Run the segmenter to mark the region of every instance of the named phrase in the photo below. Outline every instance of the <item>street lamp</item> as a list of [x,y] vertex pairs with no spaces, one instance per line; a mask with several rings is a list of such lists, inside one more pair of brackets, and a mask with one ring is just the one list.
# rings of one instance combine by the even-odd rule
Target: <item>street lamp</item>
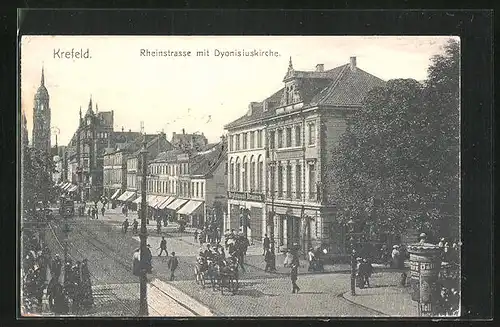
[[67,219],[68,218],[65,218],[65,222],[63,226],[64,240],[64,263],[66,264],[68,260],[68,244],[69,232],[71,232],[71,230],[68,224]]
[[349,247],[351,251],[351,295],[354,296],[356,295],[355,289],[356,273],[356,256],[355,241],[354,236],[355,226],[355,222],[351,218],[347,223],[348,228],[350,237],[349,240]]
[[144,134],[143,145],[140,154],[142,162],[141,197],[141,228],[139,236],[140,238],[140,264],[141,268],[140,279],[140,303],[139,316],[148,316],[147,291],[147,273],[149,269],[149,259],[146,253],[148,252],[147,245],[147,213],[146,190],[147,162],[147,156],[148,152],[146,148],[146,138]]

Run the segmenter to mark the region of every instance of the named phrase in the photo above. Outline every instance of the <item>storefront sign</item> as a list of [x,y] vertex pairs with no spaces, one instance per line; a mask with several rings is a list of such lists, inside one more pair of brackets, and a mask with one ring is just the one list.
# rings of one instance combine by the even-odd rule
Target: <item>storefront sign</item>
[[246,201],[244,200],[260,202],[264,202],[264,195],[259,193],[251,193],[232,191],[228,191],[228,198],[230,199],[241,200]]

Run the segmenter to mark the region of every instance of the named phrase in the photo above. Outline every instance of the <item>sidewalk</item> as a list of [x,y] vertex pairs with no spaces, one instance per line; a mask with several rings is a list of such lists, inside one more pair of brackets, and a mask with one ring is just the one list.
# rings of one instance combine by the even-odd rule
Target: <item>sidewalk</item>
[[[396,286],[400,275],[396,273],[392,274],[387,273],[382,276],[373,276],[370,282],[374,287],[361,289],[356,288],[356,295],[352,296],[350,291],[343,293],[342,296],[345,300],[373,311],[376,313],[391,316],[418,317],[418,306],[417,302],[411,300],[411,296],[407,287]],[[377,279],[384,279],[382,282]]]

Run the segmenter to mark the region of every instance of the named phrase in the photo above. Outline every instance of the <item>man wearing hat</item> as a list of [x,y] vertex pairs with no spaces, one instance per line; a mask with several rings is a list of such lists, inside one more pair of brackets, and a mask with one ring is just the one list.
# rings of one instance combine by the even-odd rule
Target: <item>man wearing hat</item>
[[170,280],[173,281],[175,277],[174,274],[174,273],[177,268],[179,263],[177,257],[175,256],[175,252],[173,252],[172,251],[171,256],[168,262],[168,269],[169,267],[171,271]]
[[150,244],[147,244],[146,253],[146,260],[148,264],[148,273],[151,273],[152,271],[152,254]]

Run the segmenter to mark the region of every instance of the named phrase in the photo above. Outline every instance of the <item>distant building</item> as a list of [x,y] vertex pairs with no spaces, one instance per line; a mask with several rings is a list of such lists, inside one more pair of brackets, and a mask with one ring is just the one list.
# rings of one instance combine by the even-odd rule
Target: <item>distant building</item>
[[[141,201],[137,201],[141,194],[142,187],[141,183],[142,179],[141,153],[142,147],[142,142],[140,142],[134,153],[127,154],[126,159],[126,190],[122,195],[117,198],[118,201],[127,203],[132,209],[136,209]],[[159,153],[171,150],[173,145],[167,140],[165,133],[157,134],[145,135],[147,155],[148,161],[153,160]]]
[[32,143],[32,147],[44,152],[48,155],[50,155],[51,149],[51,118],[50,99],[48,91],[45,86],[44,71],[42,66],[41,83],[34,97],[33,120]]
[[186,134],[184,128],[181,135],[174,132],[172,136],[171,143],[174,149],[187,150],[192,149],[197,150],[201,149],[209,143],[207,139],[203,134],[192,133],[194,134]]
[[[214,219],[212,212],[217,203],[223,207],[227,206],[227,141],[223,137],[220,142],[185,150],[175,149],[171,151],[161,153],[149,164],[148,187],[148,205],[153,209],[156,216],[162,218],[167,217],[171,220],[183,219],[191,226],[201,228]],[[222,230],[222,216],[219,226]]]
[[[298,71],[294,69],[290,58],[288,70],[283,80],[283,87],[265,100],[251,105],[246,115],[227,125],[229,136],[229,216],[226,224],[232,228],[241,225],[238,218],[241,214],[238,207],[250,208],[251,237],[255,237],[253,225],[269,234],[274,233],[274,242],[279,249],[289,247],[294,243],[298,243],[304,251],[311,246],[324,245],[328,247],[331,254],[345,254],[345,226],[338,225],[335,219],[336,209],[334,204],[327,201],[328,186],[325,181],[332,149],[338,141],[346,126],[345,118],[356,110],[360,109],[363,98],[372,88],[384,85],[384,81],[358,68],[355,57],[351,57],[350,63],[325,71],[323,64],[317,64],[315,71]],[[264,184],[256,186],[254,181],[261,178],[262,171],[251,163],[258,164],[263,153],[265,153]],[[265,130],[265,136],[261,146],[255,143],[256,133],[260,130]],[[258,200],[264,185],[265,189],[264,206]],[[256,208],[265,207],[265,212],[261,214]]]

